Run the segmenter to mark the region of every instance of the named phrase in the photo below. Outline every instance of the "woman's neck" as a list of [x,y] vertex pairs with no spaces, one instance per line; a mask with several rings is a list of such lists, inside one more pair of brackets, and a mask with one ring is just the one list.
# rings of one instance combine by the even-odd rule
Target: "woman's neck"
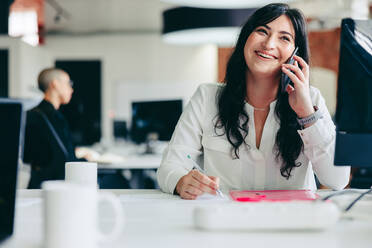
[[268,108],[271,102],[275,100],[277,96],[277,92],[279,87],[279,78],[271,77],[260,76],[258,77],[254,75],[248,71],[246,78],[247,91],[246,96],[246,101],[255,108],[264,109]]

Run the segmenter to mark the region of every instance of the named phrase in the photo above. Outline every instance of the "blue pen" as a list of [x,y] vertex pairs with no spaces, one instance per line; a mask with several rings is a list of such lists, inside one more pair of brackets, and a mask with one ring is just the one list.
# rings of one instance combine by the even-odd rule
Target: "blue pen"
[[[206,175],[206,172],[192,159],[190,155],[187,155],[187,158],[191,160],[193,164],[193,169],[197,169],[197,170]],[[225,197],[224,196],[220,189],[216,189],[216,191],[221,197]]]

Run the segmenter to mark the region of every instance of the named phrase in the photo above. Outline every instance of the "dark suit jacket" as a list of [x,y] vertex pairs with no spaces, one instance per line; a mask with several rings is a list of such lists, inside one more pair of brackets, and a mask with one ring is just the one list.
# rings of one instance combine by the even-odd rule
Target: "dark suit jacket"
[[[65,178],[65,162],[70,161],[76,161],[73,144],[67,122],[63,115],[55,109],[53,105],[47,101],[43,100],[38,106],[27,112],[24,154],[24,162],[31,164],[31,177],[28,188],[40,188],[41,183],[46,180],[60,180]],[[54,129],[64,147],[61,145],[46,121],[39,112],[43,112]]]

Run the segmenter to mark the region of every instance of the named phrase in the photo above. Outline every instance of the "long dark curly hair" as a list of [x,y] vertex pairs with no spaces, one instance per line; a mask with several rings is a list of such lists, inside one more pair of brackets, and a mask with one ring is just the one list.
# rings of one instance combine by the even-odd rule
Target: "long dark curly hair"
[[[242,28],[235,48],[227,64],[225,80],[225,86],[218,93],[217,98],[218,112],[217,121],[214,126],[216,134],[218,129],[222,129],[229,142],[233,147],[235,155],[239,159],[239,152],[238,148],[243,144],[248,133],[248,125],[249,117],[244,108],[247,89],[246,88],[246,72],[248,69],[244,56],[244,47],[247,39],[252,32],[258,27],[271,22],[282,15],[286,15],[290,19],[295,31],[295,45],[298,49],[297,55],[301,57],[308,63],[309,59],[309,51],[306,26],[305,18],[299,10],[290,8],[285,4],[269,4],[259,9],[255,12],[249,18]],[[287,93],[281,95],[281,84],[279,84],[275,113],[276,117],[280,122],[280,127],[276,135],[276,158],[282,160],[282,165],[280,169],[281,175],[287,179],[290,179],[292,168],[301,166],[301,163],[295,162],[303,148],[303,143],[297,132],[300,127],[296,119],[296,114],[289,105]]]

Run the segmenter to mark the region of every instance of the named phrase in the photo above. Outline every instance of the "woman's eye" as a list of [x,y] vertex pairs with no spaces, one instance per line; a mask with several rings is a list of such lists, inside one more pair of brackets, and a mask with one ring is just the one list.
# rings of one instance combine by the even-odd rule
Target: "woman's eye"
[[287,36],[282,36],[281,39],[286,41],[290,41],[290,38],[286,37]]
[[260,33],[267,34],[266,30],[264,29],[257,29],[256,31]]

